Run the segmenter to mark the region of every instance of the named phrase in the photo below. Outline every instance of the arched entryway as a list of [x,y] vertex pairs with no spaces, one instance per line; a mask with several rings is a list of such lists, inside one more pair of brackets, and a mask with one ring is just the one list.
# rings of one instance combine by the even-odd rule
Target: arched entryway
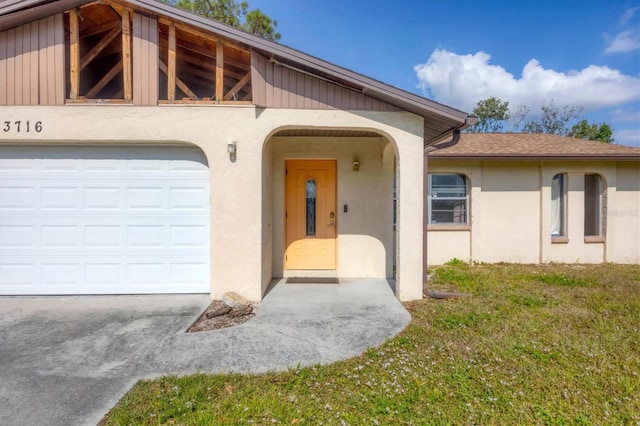
[[[390,138],[370,130],[321,129],[298,128],[275,131],[265,144],[263,151],[263,227],[266,231],[263,237],[263,262],[270,262],[263,270],[264,278],[292,277],[384,278],[390,280],[394,278],[395,240],[393,221],[394,215],[394,182],[396,150]],[[294,261],[291,256],[311,243],[311,254],[305,262]],[[307,190],[308,185],[329,185],[335,191]],[[317,250],[317,262],[314,265],[313,250]],[[333,263],[327,261],[327,256],[335,256]]]

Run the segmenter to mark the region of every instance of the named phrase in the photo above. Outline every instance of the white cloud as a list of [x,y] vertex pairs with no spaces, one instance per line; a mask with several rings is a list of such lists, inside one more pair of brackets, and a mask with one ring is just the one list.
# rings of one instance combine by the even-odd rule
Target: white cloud
[[640,24],[637,21],[636,17],[640,10],[640,6],[636,6],[625,10],[619,21],[619,25],[623,30],[613,37],[607,34],[603,35],[608,42],[608,45],[605,49],[604,53],[624,53],[633,51],[640,48],[640,31],[638,28]]
[[640,111],[636,108],[616,108],[611,110],[609,114],[612,120],[616,122],[636,122],[640,123]]
[[437,101],[468,111],[480,100],[495,96],[515,106],[520,105],[537,106],[543,101],[554,101],[559,105],[570,105],[581,106],[588,110],[621,105],[640,98],[640,78],[623,74],[619,71],[608,67],[591,65],[579,71],[560,72],[550,69],[546,69],[535,59],[531,59],[523,68],[521,75],[517,77],[498,65],[489,64],[491,55],[481,51],[474,54],[461,55],[441,49],[436,49],[426,63],[414,66],[420,88]]
[[620,24],[621,26],[625,26],[631,23],[631,22],[635,16],[640,10],[640,6],[636,6],[625,10],[623,14],[620,19]]
[[626,30],[616,35],[610,42],[608,46],[605,50],[605,53],[621,53],[630,52],[640,48],[640,31],[636,29],[632,29],[630,30]]

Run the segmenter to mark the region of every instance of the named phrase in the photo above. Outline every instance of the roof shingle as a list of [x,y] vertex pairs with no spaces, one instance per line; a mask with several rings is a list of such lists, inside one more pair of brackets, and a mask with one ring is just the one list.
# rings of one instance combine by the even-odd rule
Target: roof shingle
[[530,159],[538,158],[549,159],[611,159],[627,161],[640,161],[640,148],[619,145],[555,135],[532,133],[462,133],[458,143],[450,147],[435,151],[429,154],[430,158],[464,159],[479,158]]

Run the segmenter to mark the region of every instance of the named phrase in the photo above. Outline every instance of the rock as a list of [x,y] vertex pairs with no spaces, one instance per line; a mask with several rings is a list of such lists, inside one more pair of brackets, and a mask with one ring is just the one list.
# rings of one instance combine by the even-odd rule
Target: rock
[[251,305],[246,305],[244,306],[233,309],[230,313],[229,311],[228,315],[229,317],[234,318],[247,315],[253,313],[253,309]]
[[238,308],[243,306],[250,305],[251,302],[242,296],[237,293],[233,292],[226,292],[222,297],[222,302],[231,307],[232,308]]
[[211,311],[206,313],[206,317],[210,319],[216,317],[227,314],[233,309],[225,304]]

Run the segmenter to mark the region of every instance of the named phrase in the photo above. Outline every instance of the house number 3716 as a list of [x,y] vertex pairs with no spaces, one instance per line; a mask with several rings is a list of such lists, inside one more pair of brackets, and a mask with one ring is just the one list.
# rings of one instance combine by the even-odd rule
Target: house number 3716
[[20,120],[16,121],[3,121],[3,132],[7,133],[8,132],[20,133],[23,132],[27,133],[33,131],[40,133],[43,129],[42,122],[40,121],[33,122],[29,121],[23,121]]

